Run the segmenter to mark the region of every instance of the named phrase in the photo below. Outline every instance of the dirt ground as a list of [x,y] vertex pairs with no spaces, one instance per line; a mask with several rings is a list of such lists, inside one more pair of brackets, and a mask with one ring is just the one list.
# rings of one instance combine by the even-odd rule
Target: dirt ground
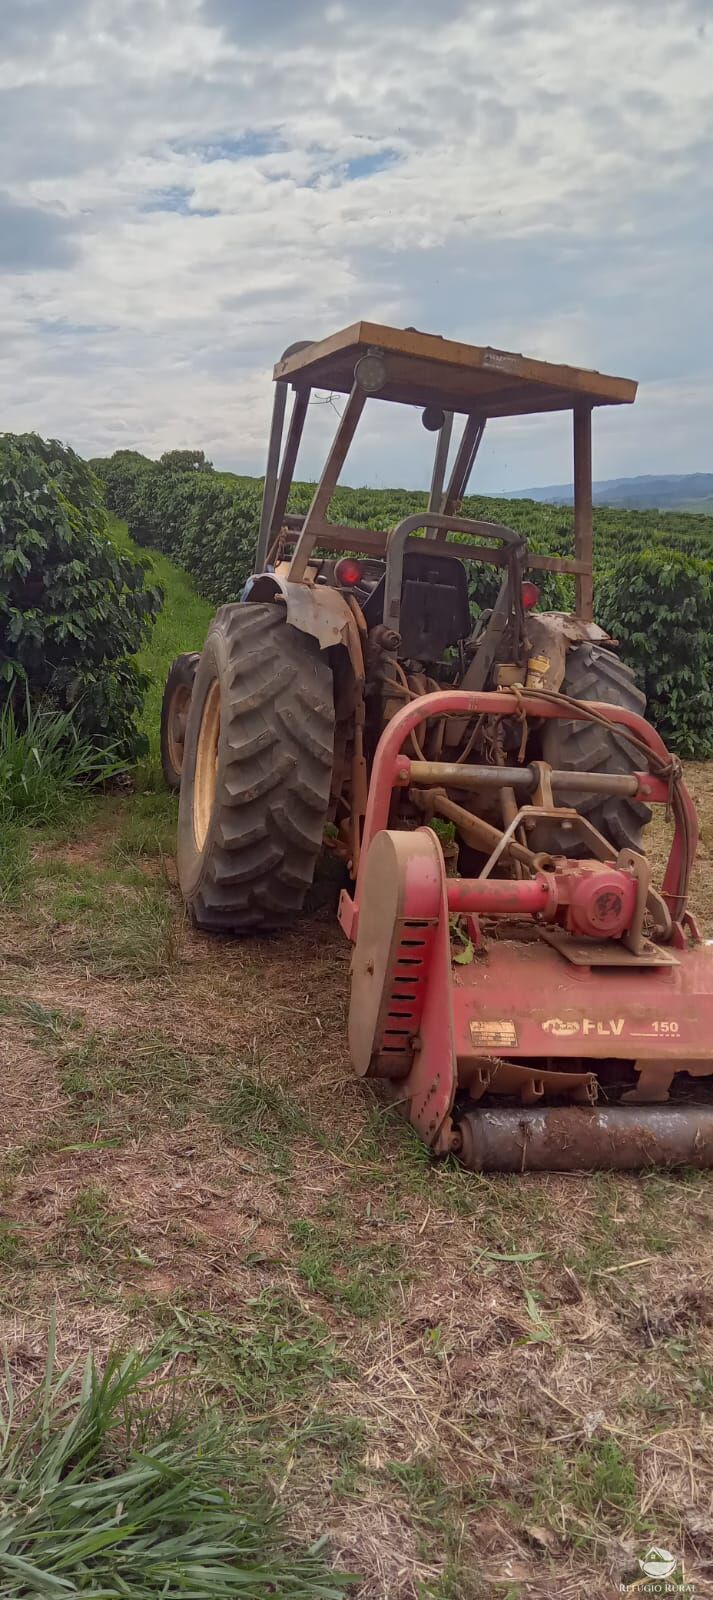
[[[713,1596],[713,1186],[708,1174],[479,1177],[431,1161],[403,1123],[350,1075],[343,1033],[350,953],[328,911],[281,940],[211,941],[187,928],[175,886],[172,802],[149,794],[99,801],[61,833],[29,839],[0,918],[0,1059],[3,1063],[0,1327],[20,1389],[42,1372],[49,1305],[57,1301],[59,1356],[166,1333],[180,1348],[196,1394],[230,1414],[247,1483],[265,1485],[286,1508],[295,1536],[327,1536],[334,1562],[358,1574],[357,1600],[552,1600],[602,1600],[645,1581],[638,1561],[652,1543],[670,1549],[678,1564],[670,1581]],[[702,848],[693,905],[713,932],[713,766],[689,769],[702,814]]]

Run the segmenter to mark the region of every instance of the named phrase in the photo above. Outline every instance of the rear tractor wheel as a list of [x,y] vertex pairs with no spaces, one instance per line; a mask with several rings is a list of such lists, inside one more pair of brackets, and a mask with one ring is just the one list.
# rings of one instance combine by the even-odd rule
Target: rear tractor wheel
[[[554,769],[605,773],[631,774],[639,769],[641,761],[628,741],[596,724],[552,719],[546,723],[542,739],[542,756]],[[562,693],[577,700],[602,702],[645,715],[646,696],[637,686],[633,671],[612,651],[590,643],[584,643],[568,650]],[[643,830],[652,815],[647,806],[625,797],[582,793],[571,793],[567,800],[617,849],[630,848],[639,852],[643,850]],[[567,855],[588,854],[586,845],[572,846],[571,836],[561,829],[548,833],[547,849]]]
[[168,673],[161,706],[160,744],[161,760],[164,777],[169,789],[176,793],[180,788],[186,730],[195,675],[200,658],[200,653],[184,653],[174,660]]
[[211,626],[196,675],[186,736],[178,831],[178,872],[181,889],[195,923],[208,931],[242,932],[288,926],[302,910],[321,849],[332,775],[335,717],[331,671],[315,640],[287,624],[280,604],[238,603],[221,607]]

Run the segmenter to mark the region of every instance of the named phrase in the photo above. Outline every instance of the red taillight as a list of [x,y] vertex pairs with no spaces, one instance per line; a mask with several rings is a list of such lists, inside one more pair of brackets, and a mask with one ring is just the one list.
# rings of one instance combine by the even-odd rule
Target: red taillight
[[362,576],[362,565],[353,558],[344,558],[337,562],[334,570],[334,574],[337,584],[351,587],[359,583]]
[[528,611],[534,608],[540,597],[540,589],[528,579],[521,584],[521,595],[523,608]]

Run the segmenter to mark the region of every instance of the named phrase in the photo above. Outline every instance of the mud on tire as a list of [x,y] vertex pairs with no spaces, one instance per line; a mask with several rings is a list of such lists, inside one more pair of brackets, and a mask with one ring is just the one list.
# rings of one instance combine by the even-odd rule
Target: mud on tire
[[301,912],[320,852],[330,792],[335,722],[331,671],[315,640],[288,625],[281,604],[236,603],[221,607],[212,623],[196,675],[185,744],[178,827],[178,872],[181,889],[195,923],[203,929],[230,933],[275,928],[289,924]]
[[[542,739],[542,757],[556,769],[614,773],[633,773],[639,769],[640,761],[627,741],[594,724],[551,720],[545,726]],[[646,699],[636,683],[632,670],[613,652],[596,645],[584,643],[569,650],[561,692],[573,698],[588,701],[598,701],[626,708],[640,715],[645,715]],[[648,807],[625,797],[603,796],[583,793],[571,793],[567,800],[600,831],[616,849],[629,848],[641,851],[643,829],[652,816]],[[548,832],[549,847],[568,855],[588,853],[586,847],[572,845],[571,836]]]

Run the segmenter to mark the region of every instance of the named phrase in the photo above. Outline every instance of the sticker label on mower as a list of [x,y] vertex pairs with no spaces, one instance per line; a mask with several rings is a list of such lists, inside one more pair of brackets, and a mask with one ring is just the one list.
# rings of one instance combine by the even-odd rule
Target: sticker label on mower
[[512,1020],[495,1020],[485,1021],[473,1020],[470,1024],[470,1032],[473,1043],[488,1049],[497,1049],[515,1048],[518,1044],[517,1028]]
[[[542,1030],[557,1038],[569,1037],[579,1034],[585,1037],[593,1035],[600,1037],[620,1037],[624,1034],[626,1018],[613,1018],[607,1021],[586,1018],[575,1020],[553,1017],[541,1023]],[[648,1028],[642,1031],[628,1030],[628,1036],[638,1038],[665,1038],[676,1037],[680,1031],[678,1021],[659,1019],[652,1020]]]

